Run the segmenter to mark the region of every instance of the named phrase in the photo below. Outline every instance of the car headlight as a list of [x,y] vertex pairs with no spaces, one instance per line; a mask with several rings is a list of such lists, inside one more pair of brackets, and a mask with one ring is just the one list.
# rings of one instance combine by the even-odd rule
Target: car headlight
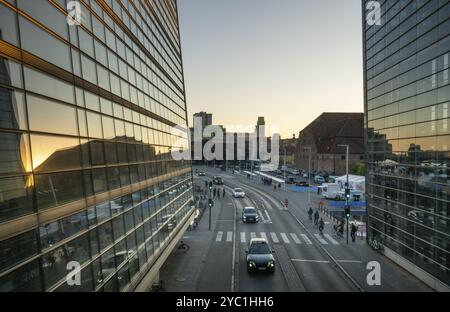
[[243,216],[243,219],[246,220],[246,216]]
[[257,221],[259,218],[259,216],[257,214],[255,218]]
[[274,261],[269,261],[268,263],[268,267],[274,267]]
[[256,265],[254,261],[249,261],[248,266],[251,267],[256,267]]

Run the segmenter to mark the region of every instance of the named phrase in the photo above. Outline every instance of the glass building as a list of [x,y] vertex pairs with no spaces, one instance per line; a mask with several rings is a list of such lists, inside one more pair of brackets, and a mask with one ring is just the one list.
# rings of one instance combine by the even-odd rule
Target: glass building
[[[189,224],[193,214],[192,201],[192,171],[190,161],[175,161],[171,156],[172,151],[187,148],[187,132],[172,133],[171,128],[177,124],[187,129],[185,95],[176,0],[155,1],[133,0],[85,0],[79,3],[81,10],[79,25],[66,16],[73,13],[73,1],[59,0],[0,0],[0,291],[146,291],[157,276],[159,267]],[[70,286],[66,280],[72,260],[81,264],[81,285]]]
[[[449,67],[450,45],[450,0],[386,0],[382,1],[363,1],[363,25],[367,166],[367,185],[368,237],[383,242],[385,255],[414,274],[436,290],[449,290],[450,278],[450,128],[449,110],[450,98]],[[381,5],[379,25],[367,22],[366,18],[373,9],[365,7],[376,2]]]

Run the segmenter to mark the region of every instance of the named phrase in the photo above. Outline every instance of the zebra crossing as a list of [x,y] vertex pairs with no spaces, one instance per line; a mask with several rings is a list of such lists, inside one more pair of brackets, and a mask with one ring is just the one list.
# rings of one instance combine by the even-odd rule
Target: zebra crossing
[[[277,244],[283,243],[284,244],[309,245],[312,245],[313,243],[309,237],[305,234],[288,233],[264,232],[241,232],[238,234],[238,238],[241,244],[247,243],[254,238],[263,238],[272,243]],[[218,231],[216,235],[215,242],[222,242],[231,243],[235,238],[232,231]],[[315,238],[319,241],[320,244],[327,245],[339,245],[339,242],[334,239],[331,235],[327,234],[322,235],[318,234],[314,234]]]

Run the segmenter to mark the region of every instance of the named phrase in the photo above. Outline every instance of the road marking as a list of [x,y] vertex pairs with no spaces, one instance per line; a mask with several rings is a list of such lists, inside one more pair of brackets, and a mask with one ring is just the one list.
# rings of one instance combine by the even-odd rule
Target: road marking
[[227,231],[227,236],[226,241],[228,242],[232,242],[233,236],[233,232],[229,231],[228,233]]
[[283,242],[289,244],[290,242],[286,234],[284,233],[280,233],[281,236],[283,241],[285,241]]
[[344,263],[363,263],[363,261],[357,260],[337,260],[337,262]]
[[339,244],[336,240],[331,237],[332,236],[328,234],[324,234],[324,235],[331,243],[335,245],[339,245]]
[[246,233],[245,232],[241,232],[240,235],[241,239],[241,243],[246,243]]
[[279,243],[279,240],[276,234],[277,233],[271,232],[270,233],[271,237],[274,243]]
[[302,236],[303,240],[305,240],[306,243],[310,245],[312,244],[311,240],[308,238],[306,234],[299,234]]
[[221,231],[220,231],[217,233],[216,242],[220,242],[221,241],[223,236],[223,232]]
[[290,233],[290,235],[296,244],[301,244],[301,242],[295,233]]
[[330,263],[330,261],[324,260],[317,260],[301,259],[291,259],[291,261],[296,262],[303,262],[320,263]]
[[326,245],[329,243],[321,237],[320,234],[314,234],[314,236],[318,239],[321,244]]
[[272,223],[272,221],[269,215],[267,210],[264,210],[265,213],[267,217],[268,222],[271,223]]
[[256,237],[256,233],[255,232],[251,232],[250,235],[251,239],[257,238]]
[[258,216],[259,214],[260,221],[264,222],[265,220],[261,212],[261,210],[257,210],[258,212]]
[[265,232],[261,232],[260,235],[261,237],[267,241],[267,237]]

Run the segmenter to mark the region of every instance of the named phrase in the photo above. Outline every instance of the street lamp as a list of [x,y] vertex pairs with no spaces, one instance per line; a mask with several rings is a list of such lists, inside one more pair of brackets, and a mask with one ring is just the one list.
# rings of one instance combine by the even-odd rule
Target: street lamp
[[[312,187],[311,186],[311,159],[312,147],[308,146],[303,148],[309,150],[308,170],[308,188]],[[310,207],[310,190],[308,190],[308,204]]]
[[350,196],[349,179],[349,174],[348,170],[349,164],[349,148],[350,148],[348,144],[341,144],[336,146],[341,147],[346,147],[346,180],[345,193],[346,203],[344,211],[345,212],[346,224],[347,228],[346,231],[346,235],[347,245],[348,243],[349,221],[350,213],[349,200]]
[[284,168],[283,166],[284,170],[284,191],[286,191],[286,146],[284,149]]

